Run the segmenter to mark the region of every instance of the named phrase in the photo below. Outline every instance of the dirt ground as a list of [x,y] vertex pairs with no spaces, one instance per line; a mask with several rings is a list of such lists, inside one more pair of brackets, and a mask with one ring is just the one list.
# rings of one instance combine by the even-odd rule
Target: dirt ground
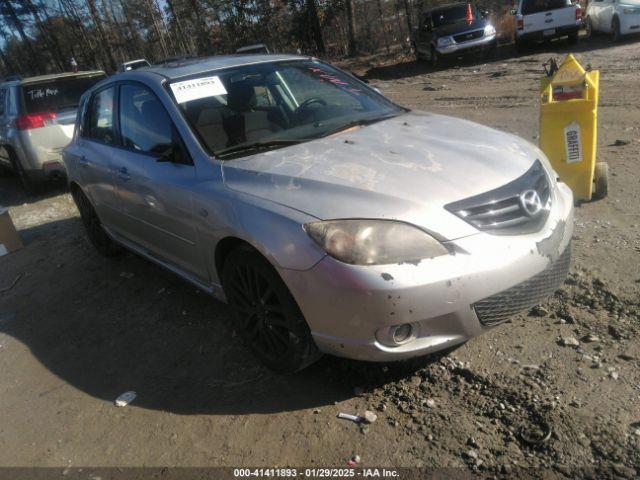
[[[0,291],[18,282],[0,295],[0,466],[311,466],[345,466],[350,456],[359,455],[363,466],[461,467],[460,471],[492,476],[632,478],[640,474],[640,45],[631,41],[614,46],[606,38],[574,47],[580,61],[602,71],[599,159],[608,161],[612,173],[609,198],[577,207],[572,274],[560,292],[548,303],[443,356],[399,364],[364,364],[330,357],[294,376],[276,376],[257,364],[234,335],[228,308],[155,266],[131,254],[113,261],[100,257],[87,242],[70,195],[53,187],[35,197],[24,197],[14,178],[0,178],[0,204],[7,205],[27,248],[0,258]],[[564,43],[542,46],[518,57],[508,47],[491,63],[470,63],[435,71],[409,58],[352,61],[350,67],[391,98],[408,107],[463,117],[537,141],[538,87],[543,64],[551,55],[560,58],[570,50]],[[369,408],[379,416],[369,427],[337,419],[337,412],[362,413]],[[124,408],[114,407],[114,398],[129,389],[138,392],[134,403]]]

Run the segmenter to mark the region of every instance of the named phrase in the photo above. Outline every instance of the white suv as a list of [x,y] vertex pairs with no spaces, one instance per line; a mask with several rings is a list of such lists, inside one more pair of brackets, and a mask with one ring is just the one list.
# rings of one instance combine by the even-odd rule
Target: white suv
[[582,24],[582,10],[580,5],[572,4],[570,0],[519,0],[517,8],[510,12],[516,17],[515,42],[519,50],[527,44],[556,38],[567,37],[570,44],[578,42],[579,30]]
[[636,33],[640,33],[640,0],[592,0],[588,5],[586,12],[585,27],[588,38],[597,33],[609,33],[614,41],[619,41],[622,36]]
[[84,91],[106,77],[104,71],[85,71],[85,72],[54,74],[25,78],[15,77],[0,84],[0,168],[6,167],[14,171],[20,179],[25,190],[30,191],[35,182],[55,177],[64,177],[66,172],[62,160],[62,150],[69,142],[73,134],[79,100]]

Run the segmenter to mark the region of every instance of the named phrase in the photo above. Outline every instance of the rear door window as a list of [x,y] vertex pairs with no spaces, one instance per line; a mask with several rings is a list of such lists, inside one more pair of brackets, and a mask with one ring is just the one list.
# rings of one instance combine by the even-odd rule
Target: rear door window
[[88,77],[75,77],[61,78],[45,82],[22,85],[22,95],[25,108],[25,113],[29,114],[41,112],[56,112],[67,109],[72,109],[77,108],[81,95],[88,89],[101,80],[105,78],[105,75],[96,75]]
[[115,87],[111,87],[100,91],[93,96],[90,104],[85,128],[83,130],[83,136],[108,144],[114,144],[116,137],[114,123],[114,105]]

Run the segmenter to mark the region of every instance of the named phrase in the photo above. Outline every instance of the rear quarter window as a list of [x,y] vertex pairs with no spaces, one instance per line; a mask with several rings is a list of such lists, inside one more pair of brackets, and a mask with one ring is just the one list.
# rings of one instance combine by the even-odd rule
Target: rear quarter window
[[106,77],[103,74],[89,77],[75,77],[58,79],[40,83],[28,84],[21,87],[22,91],[23,103],[27,114],[39,112],[55,112],[67,109],[77,108],[80,98],[85,91]]

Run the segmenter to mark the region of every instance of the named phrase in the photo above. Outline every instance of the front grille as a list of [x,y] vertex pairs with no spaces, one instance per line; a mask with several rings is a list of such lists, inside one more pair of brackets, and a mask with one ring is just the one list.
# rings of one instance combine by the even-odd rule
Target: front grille
[[[536,160],[533,166],[522,176],[510,183],[491,191],[446,205],[447,210],[468,222],[478,229],[496,234],[520,234],[538,231],[544,225],[551,207],[551,200],[550,183],[540,161]],[[532,206],[534,199],[539,208],[536,212]]]
[[456,35],[453,36],[454,39],[456,43],[461,43],[479,38],[483,37],[484,35],[484,30],[476,30],[478,31],[467,32],[462,34]]
[[571,255],[570,244],[560,257],[543,271],[530,279],[502,292],[475,303],[473,307],[481,323],[486,326],[492,326],[501,323],[516,314],[540,303],[559,289],[567,275],[569,270]]

